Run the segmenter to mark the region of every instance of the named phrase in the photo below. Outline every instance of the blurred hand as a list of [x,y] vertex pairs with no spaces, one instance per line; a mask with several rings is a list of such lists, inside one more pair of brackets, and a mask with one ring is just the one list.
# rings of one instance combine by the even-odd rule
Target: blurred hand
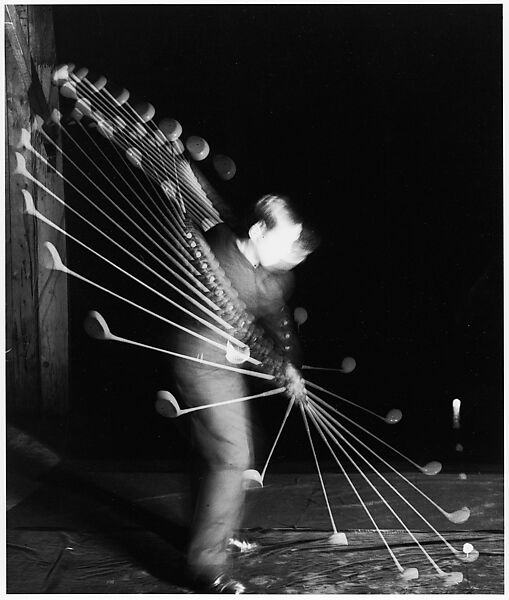
[[288,363],[285,369],[284,377],[287,394],[297,402],[301,402],[305,400],[306,396],[306,390],[303,378],[298,370],[290,363]]

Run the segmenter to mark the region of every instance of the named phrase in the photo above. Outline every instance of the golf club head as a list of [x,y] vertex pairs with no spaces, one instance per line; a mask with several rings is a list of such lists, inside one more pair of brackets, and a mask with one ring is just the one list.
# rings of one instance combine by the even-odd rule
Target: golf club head
[[419,577],[419,573],[417,569],[412,567],[410,568],[406,568],[401,574],[402,579],[408,581],[416,579]]
[[35,206],[32,195],[25,189],[21,189],[22,193],[24,197],[25,203],[25,212],[30,215],[35,216],[37,212]]
[[441,471],[442,467],[442,464],[438,461],[431,461],[422,467],[421,470],[424,474],[431,476],[433,476],[437,474]]
[[42,130],[45,123],[44,119],[39,115],[36,114],[33,119],[32,124],[32,129],[33,131],[37,131]]
[[13,172],[14,175],[21,175],[26,177],[30,177],[30,173],[28,171],[26,167],[26,161],[24,156],[19,152],[15,152],[16,162],[16,166]]
[[459,524],[466,522],[469,518],[471,513],[470,509],[468,507],[464,507],[452,513],[448,513],[447,517],[452,523]]
[[449,572],[442,575],[444,583],[447,587],[459,584],[463,581],[463,573],[461,572]]
[[231,363],[236,365],[244,363],[250,356],[250,352],[249,347],[242,348],[236,347],[228,340],[227,342],[226,359]]
[[389,424],[395,424],[400,422],[402,418],[402,413],[400,409],[391,409],[387,414],[385,418],[385,421]]
[[21,130],[19,142],[18,141],[17,148],[20,149],[28,149],[32,148],[30,132],[25,128],[22,128]]
[[179,416],[182,412],[175,397],[169,392],[164,390],[157,391],[157,398],[155,404],[155,406],[157,413],[164,417],[169,418],[175,418]]
[[334,533],[328,538],[330,543],[334,545],[348,545],[348,541],[345,533],[341,532],[337,532],[335,533]]
[[62,114],[57,108],[53,109],[50,115],[50,121],[56,124],[60,124],[62,118]]
[[343,360],[341,364],[341,372],[346,374],[350,373],[355,370],[356,366],[356,362],[354,358],[348,356],[343,359]]
[[43,244],[43,249],[39,256],[39,260],[41,265],[48,269],[62,271],[66,272],[66,267],[65,267],[57,250],[52,243],[47,241]]
[[244,471],[243,476],[244,489],[247,489],[263,487],[263,480],[259,471],[253,469],[249,469]]
[[56,67],[53,71],[52,76],[52,80],[55,85],[61,85],[69,80],[70,74],[74,69],[74,64],[63,64]]
[[98,340],[108,340],[112,338],[111,332],[104,318],[96,311],[90,311],[84,321],[84,328],[87,334],[91,337]]

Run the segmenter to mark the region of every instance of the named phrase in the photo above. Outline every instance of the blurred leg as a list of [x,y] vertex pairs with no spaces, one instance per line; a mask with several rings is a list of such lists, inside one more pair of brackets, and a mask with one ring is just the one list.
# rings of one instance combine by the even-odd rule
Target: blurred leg
[[[244,502],[243,473],[251,464],[251,430],[248,404],[242,403],[202,410],[193,414],[191,428],[194,445],[205,467],[197,499],[188,552],[188,563],[193,576],[213,579],[227,568],[227,543],[240,524]],[[241,375],[229,376],[199,369],[185,382],[180,382],[189,405],[200,405],[244,396],[249,393]]]

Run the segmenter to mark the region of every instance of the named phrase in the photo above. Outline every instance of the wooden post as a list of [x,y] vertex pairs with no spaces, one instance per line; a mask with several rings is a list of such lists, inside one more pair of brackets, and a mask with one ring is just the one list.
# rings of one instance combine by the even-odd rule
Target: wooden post
[[[47,117],[59,101],[52,92],[51,75],[55,60],[54,40],[51,7],[45,6],[5,6],[6,48],[6,294],[7,406],[8,414],[21,413],[36,416],[47,413],[63,414],[68,410],[68,318],[67,281],[61,273],[48,271],[38,264],[42,245],[46,240],[53,242],[65,260],[65,238],[46,225],[40,223],[24,213],[24,203],[21,189],[25,188],[32,194],[38,210],[61,227],[65,228],[65,216],[63,207],[24,179],[13,174],[21,128],[31,129],[31,122],[35,114]],[[29,152],[23,151],[29,171],[47,187],[63,198],[63,181],[53,170],[35,160]],[[31,137],[34,148],[44,156],[49,157],[39,135]],[[61,170],[61,157],[58,153],[49,159],[57,169]]]

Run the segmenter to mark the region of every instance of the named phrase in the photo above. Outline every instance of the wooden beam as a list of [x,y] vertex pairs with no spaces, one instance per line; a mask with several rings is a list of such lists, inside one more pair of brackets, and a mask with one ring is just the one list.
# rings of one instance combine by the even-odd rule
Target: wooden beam
[[[55,54],[51,7],[7,6],[6,11],[6,235],[7,249],[6,253],[7,405],[10,414],[21,413],[38,416],[68,412],[68,315],[67,278],[61,274],[40,267],[38,258],[44,241],[52,241],[64,258],[66,254],[65,238],[46,225],[25,214],[21,189],[26,188],[31,194],[38,210],[65,229],[65,213],[63,207],[22,177],[13,175],[14,157],[22,127],[30,130],[32,114],[38,114],[44,118],[51,112],[46,97],[57,103],[58,97],[52,97],[51,74],[55,59]],[[28,169],[40,182],[63,198],[63,180],[42,162],[36,159],[29,151],[24,154]],[[34,135],[32,141],[34,148],[45,157],[49,157],[40,135]],[[61,154],[54,157],[57,169],[61,170]]]
[[6,342],[8,353],[6,357],[7,401],[9,407],[18,412],[36,413],[40,402],[40,394],[37,295],[37,225],[23,213],[23,202],[21,190],[26,184],[20,177],[11,176],[15,165],[14,149],[18,141],[15,128],[8,126],[12,123],[21,123],[29,118],[29,105],[18,92],[19,83],[15,76],[16,65],[6,62],[7,112],[6,161],[6,243],[8,248],[6,268]]
[[[68,355],[69,347],[67,322],[68,318],[68,278],[60,272],[39,268],[38,273],[39,356],[40,362],[41,398],[42,407],[45,412],[64,413],[68,407]],[[52,13],[52,8],[48,6],[28,5],[28,27],[30,34],[30,50],[35,73],[51,109],[58,107],[58,88],[50,83],[56,57]],[[34,175],[62,199],[64,195],[63,179],[57,174],[62,172],[62,154],[56,151],[54,146],[37,136],[37,143],[44,145],[40,151],[51,163],[57,169],[57,173],[40,161],[36,161]],[[52,221],[65,229],[65,208],[38,188],[34,192],[34,201],[39,211]],[[49,241],[54,244],[62,257],[66,257],[66,238],[47,225],[37,221],[38,256],[42,252],[44,242]],[[55,127],[51,133],[58,145],[61,144],[59,128]]]
[[50,111],[30,50],[29,45],[23,32],[23,28],[17,12],[17,7],[12,5],[5,5],[5,27],[6,37],[14,59],[19,71],[19,73],[27,91],[32,109],[46,120],[50,115]]

